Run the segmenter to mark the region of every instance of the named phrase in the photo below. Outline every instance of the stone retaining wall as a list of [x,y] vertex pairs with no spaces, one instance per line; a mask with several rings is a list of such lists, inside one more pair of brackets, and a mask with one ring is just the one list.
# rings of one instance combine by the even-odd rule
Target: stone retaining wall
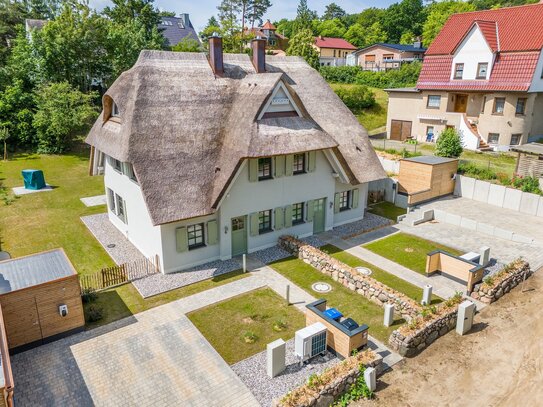
[[[355,364],[352,368],[343,373],[339,374],[328,383],[318,388],[311,388],[307,383],[289,393],[295,396],[290,401],[287,397],[273,402],[273,407],[288,407],[292,406],[301,407],[328,407],[343,394],[349,390],[351,386],[361,374],[358,362],[352,363],[352,359],[356,359],[358,356],[353,356],[340,363],[344,363]],[[374,367],[379,375],[383,369],[381,356],[374,354],[374,360],[363,364],[367,367]],[[330,369],[342,370],[339,364]],[[322,378],[326,373],[320,375]]]
[[392,349],[404,357],[411,357],[416,355],[432,343],[438,338],[444,335],[455,328],[457,319],[457,307],[426,325],[422,328],[414,332],[404,335],[401,329],[393,331],[389,339],[389,344]]
[[405,320],[410,320],[418,314],[422,308],[420,305],[402,293],[398,292],[368,276],[362,275],[353,268],[337,260],[317,249],[291,236],[282,236],[279,240],[279,245],[286,250],[331,278],[375,303],[383,307],[385,303],[393,304],[396,313],[402,316]]
[[[530,269],[529,262],[518,260],[505,267],[495,275],[491,277],[496,280],[491,287],[484,282],[478,286],[478,290],[474,291],[471,295],[473,298],[485,303],[489,304],[496,301],[527,278],[532,275],[533,271]],[[504,273],[501,276],[500,273]]]

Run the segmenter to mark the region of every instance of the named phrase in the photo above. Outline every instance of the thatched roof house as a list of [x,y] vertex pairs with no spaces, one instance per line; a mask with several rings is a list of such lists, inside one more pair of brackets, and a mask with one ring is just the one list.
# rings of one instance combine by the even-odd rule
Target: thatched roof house
[[[136,64],[118,78],[104,96],[104,110],[92,128],[86,141],[100,151],[121,161],[132,163],[153,224],[157,225],[214,213],[229,184],[245,158],[281,155],[316,150],[333,149],[351,184],[356,185],[387,177],[369,141],[367,132],[319,74],[300,57],[271,57],[255,51],[256,58],[263,58],[254,65],[248,55],[216,54],[212,47],[210,61],[205,53],[180,53],[143,50]],[[257,118],[281,80],[301,110],[301,116]],[[116,120],[109,120],[113,102],[120,113]]]

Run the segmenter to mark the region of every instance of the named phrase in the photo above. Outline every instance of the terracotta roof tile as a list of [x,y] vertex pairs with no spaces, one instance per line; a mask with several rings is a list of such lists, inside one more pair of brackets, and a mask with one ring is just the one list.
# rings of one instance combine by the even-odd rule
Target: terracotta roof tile
[[478,22],[488,41],[493,43],[491,31],[493,21],[497,26],[497,31],[499,38],[499,47],[501,52],[511,52],[541,50],[543,46],[543,3],[529,5],[457,14],[451,16],[441,31],[427,51],[426,55],[447,55],[452,54],[459,43],[471,28],[475,22]]
[[358,49],[347,41],[341,38],[325,37],[315,37],[315,45],[320,48],[331,48],[340,49],[355,50]]

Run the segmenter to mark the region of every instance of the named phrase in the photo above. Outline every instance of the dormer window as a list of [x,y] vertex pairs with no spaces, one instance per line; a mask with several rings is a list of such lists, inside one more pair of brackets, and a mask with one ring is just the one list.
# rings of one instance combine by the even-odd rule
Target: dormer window
[[463,63],[458,63],[455,65],[454,78],[455,79],[463,79],[464,65]]
[[112,102],[112,106],[111,117],[120,117],[120,114],[119,109],[116,103],[114,102]]
[[476,79],[485,79],[487,78],[488,64],[489,63],[479,63],[477,69],[477,75]]

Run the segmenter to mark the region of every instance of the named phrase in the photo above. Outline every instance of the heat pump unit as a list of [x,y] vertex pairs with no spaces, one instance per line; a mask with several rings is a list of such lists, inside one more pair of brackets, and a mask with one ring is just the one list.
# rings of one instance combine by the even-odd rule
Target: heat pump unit
[[325,325],[320,322],[311,325],[296,332],[295,337],[295,355],[303,362],[313,357],[326,351],[327,329]]

